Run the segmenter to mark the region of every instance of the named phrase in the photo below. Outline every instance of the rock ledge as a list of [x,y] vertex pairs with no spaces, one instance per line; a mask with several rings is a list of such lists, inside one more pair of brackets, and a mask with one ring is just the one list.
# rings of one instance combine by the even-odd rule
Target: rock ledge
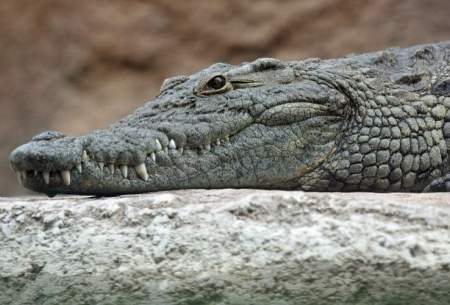
[[0,198],[0,304],[63,304],[67,305],[84,304],[221,304],[278,304],[359,304],[450,304],[450,194],[311,193],[256,190],[229,190],[188,190],[97,199],[88,197],[58,197],[47,199],[42,197]]

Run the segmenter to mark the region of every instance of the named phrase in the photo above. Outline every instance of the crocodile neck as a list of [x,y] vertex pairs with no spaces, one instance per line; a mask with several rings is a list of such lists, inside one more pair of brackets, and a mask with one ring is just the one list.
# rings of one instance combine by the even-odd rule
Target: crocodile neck
[[[345,93],[357,106],[353,108],[354,112],[349,115],[348,128],[336,146],[336,153],[315,171],[304,176],[300,180],[301,190],[328,191],[421,191],[432,181],[449,172],[450,138],[450,93],[449,50],[448,45],[441,46],[431,45],[402,50],[392,49],[342,61],[330,60],[328,64],[333,67],[329,73],[303,72],[302,77],[308,78],[330,84]],[[360,65],[362,57],[365,65]]]

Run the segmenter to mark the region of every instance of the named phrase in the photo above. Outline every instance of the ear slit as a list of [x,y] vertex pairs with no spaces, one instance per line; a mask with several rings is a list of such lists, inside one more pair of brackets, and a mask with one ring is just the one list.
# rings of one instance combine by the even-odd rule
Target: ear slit
[[259,81],[252,80],[238,79],[239,80],[234,80],[230,81],[234,89],[241,89],[246,88],[259,87],[264,85],[264,83]]

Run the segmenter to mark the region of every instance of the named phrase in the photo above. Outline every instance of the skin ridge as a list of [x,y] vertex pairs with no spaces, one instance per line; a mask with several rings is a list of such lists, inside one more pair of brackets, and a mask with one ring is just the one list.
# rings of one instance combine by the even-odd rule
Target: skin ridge
[[159,95],[110,127],[79,137],[69,137],[53,131],[40,134],[11,153],[10,162],[24,187],[51,195],[59,193],[109,195],[187,188],[242,188],[297,189],[308,191],[362,191],[395,192],[450,191],[450,42],[395,48],[337,59],[313,59],[286,62],[266,57],[238,65],[216,64],[189,76],[175,76],[164,81]]

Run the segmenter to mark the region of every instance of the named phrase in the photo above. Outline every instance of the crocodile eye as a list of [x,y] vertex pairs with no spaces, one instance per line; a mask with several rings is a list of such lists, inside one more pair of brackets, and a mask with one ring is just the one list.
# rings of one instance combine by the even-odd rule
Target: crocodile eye
[[211,95],[223,93],[233,89],[232,85],[231,84],[225,76],[220,74],[217,74],[206,80],[205,81],[200,83],[198,87],[194,90],[195,94],[202,95]]
[[224,76],[220,75],[218,75],[214,77],[207,82],[207,86],[212,89],[217,90],[222,89],[225,85],[226,87],[227,82]]

